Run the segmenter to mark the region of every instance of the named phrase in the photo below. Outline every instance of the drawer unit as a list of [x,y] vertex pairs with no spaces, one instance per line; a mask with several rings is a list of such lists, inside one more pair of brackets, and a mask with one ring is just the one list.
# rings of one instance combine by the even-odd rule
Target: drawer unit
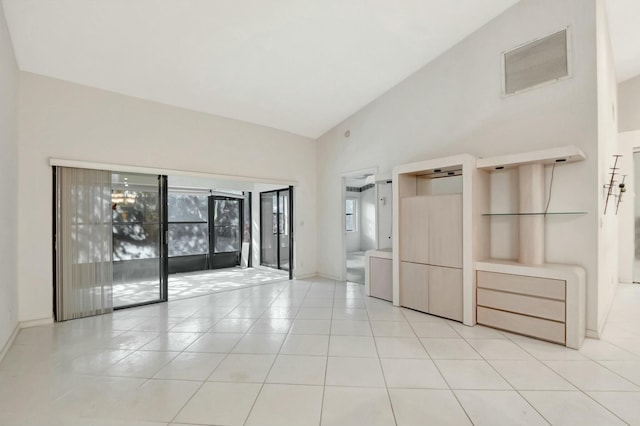
[[549,341],[556,343],[565,344],[565,323],[557,322],[533,317],[510,312],[495,310],[478,306],[477,311],[477,322],[484,325]]
[[531,316],[563,322],[565,321],[565,305],[564,301],[546,299],[511,293],[478,288],[477,297],[477,305],[507,311],[517,312]]
[[501,291],[505,291],[527,295],[531,296],[544,297],[560,300],[565,300],[566,296],[565,281],[528,276],[500,273],[481,271],[477,271],[477,286],[484,288]]
[[477,271],[477,323],[561,344],[566,344],[566,282],[561,280],[521,275],[500,273],[484,271]]

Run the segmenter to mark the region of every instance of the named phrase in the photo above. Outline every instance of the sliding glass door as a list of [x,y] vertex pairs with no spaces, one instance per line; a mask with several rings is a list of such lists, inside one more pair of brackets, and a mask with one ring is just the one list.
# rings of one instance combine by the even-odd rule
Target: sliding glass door
[[166,300],[165,276],[166,260],[166,243],[165,239],[166,205],[166,176],[126,173],[113,173],[112,178],[113,258],[113,292],[114,308],[136,305]]
[[289,271],[292,279],[292,270],[291,265],[293,249],[293,241],[292,226],[293,222],[292,213],[292,186],[287,189],[265,192],[261,193],[260,201],[261,255],[261,265],[283,270]]
[[240,198],[235,198],[220,196],[209,196],[209,223],[210,241],[209,243],[212,269],[232,267],[239,265],[240,261],[241,248],[243,237],[243,200]]
[[125,173],[114,173],[110,171],[62,167],[55,167],[54,172],[54,255],[55,319],[59,321],[106,313],[118,308],[162,301],[167,299],[166,293],[167,247],[165,235],[166,225],[166,176]]

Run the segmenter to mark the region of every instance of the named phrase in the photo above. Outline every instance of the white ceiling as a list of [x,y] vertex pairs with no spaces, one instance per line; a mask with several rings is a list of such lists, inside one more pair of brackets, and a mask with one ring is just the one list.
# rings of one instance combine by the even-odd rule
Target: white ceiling
[[[20,69],[141,98],[263,125],[314,138],[318,137],[404,79],[509,7],[518,0],[121,0],[2,0]],[[607,0],[619,80],[640,74],[640,49],[639,0]]]
[[516,0],[124,0],[2,0],[20,69],[146,99],[259,124],[314,138],[319,136],[367,104],[518,1]]
[[640,0],[606,0],[607,12],[609,20],[609,27],[614,53],[614,57],[618,81],[624,81],[640,74]]

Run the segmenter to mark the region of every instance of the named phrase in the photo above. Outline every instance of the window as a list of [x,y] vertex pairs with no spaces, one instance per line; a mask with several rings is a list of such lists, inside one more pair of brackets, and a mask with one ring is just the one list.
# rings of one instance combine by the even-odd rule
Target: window
[[357,232],[356,220],[357,208],[357,199],[350,198],[346,199],[345,210],[345,230],[348,232]]
[[169,192],[168,197],[168,245],[169,257],[208,254],[209,250],[208,200],[208,195],[202,194],[189,194]]

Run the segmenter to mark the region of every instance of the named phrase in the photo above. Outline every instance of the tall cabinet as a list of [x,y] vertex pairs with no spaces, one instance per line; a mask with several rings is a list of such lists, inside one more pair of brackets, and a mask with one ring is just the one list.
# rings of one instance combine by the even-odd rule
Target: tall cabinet
[[488,221],[479,214],[486,199],[487,173],[475,167],[476,157],[464,154],[455,156],[407,164],[396,167],[393,174],[394,205],[394,247],[398,248],[393,260],[393,303],[397,305],[463,322],[469,325],[475,324],[475,281],[474,262],[488,254],[487,239]]

